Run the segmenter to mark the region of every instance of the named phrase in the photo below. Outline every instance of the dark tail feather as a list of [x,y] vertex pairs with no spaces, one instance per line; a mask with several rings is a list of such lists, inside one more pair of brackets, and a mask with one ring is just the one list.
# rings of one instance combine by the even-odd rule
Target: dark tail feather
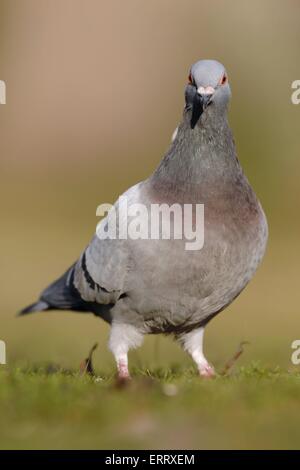
[[101,317],[106,321],[111,322],[110,311],[113,305],[109,304],[102,305],[95,302],[88,302],[82,299],[74,284],[74,271],[75,263],[62,276],[47,287],[41,294],[40,299],[36,302],[23,309],[18,315],[25,315],[29,313],[50,310],[70,310],[80,312],[92,312],[96,315]]
[[24,315],[32,312],[36,312],[48,310],[80,310],[78,311],[86,310],[86,303],[81,298],[73,283],[74,271],[74,265],[72,265],[62,276],[47,287],[41,294],[40,298],[37,302],[30,305],[22,310],[18,315]]
[[18,316],[21,316],[29,313],[43,311],[51,309],[51,308],[47,302],[41,300],[34,303],[21,310],[18,314]]

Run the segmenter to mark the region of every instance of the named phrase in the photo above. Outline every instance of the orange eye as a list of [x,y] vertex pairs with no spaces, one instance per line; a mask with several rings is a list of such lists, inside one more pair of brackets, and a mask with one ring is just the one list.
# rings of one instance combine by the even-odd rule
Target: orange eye
[[226,74],[224,74],[220,81],[220,84],[223,85],[227,82],[227,78]]
[[188,77],[188,83],[192,85],[194,84],[193,78],[191,72]]

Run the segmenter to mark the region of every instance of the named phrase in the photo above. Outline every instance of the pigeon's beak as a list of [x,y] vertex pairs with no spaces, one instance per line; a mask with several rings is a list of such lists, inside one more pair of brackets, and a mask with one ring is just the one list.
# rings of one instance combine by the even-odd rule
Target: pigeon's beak
[[193,130],[203,112],[211,102],[212,97],[215,91],[215,90],[212,86],[204,87],[200,86],[197,90],[193,102],[191,122],[191,127]]

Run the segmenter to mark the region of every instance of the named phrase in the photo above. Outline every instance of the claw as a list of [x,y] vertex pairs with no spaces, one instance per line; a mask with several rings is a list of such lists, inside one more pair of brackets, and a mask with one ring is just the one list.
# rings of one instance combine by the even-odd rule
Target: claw
[[118,373],[118,379],[121,380],[130,380],[131,378],[131,377],[128,371],[124,371],[120,370]]
[[121,389],[122,389],[128,386],[131,382],[131,377],[128,371],[129,370],[125,371],[119,370],[117,375],[116,377],[115,384],[116,388]]
[[215,371],[213,367],[207,363],[206,365],[199,367],[199,373],[201,377],[206,378],[211,378],[215,377]]

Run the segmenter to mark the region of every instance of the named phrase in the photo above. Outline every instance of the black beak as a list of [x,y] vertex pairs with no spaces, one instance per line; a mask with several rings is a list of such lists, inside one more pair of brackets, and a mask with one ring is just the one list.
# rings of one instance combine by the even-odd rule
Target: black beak
[[198,93],[196,93],[193,102],[192,111],[191,124],[191,128],[194,129],[194,128],[206,107],[210,104],[212,96],[211,94],[207,94],[201,95]]

